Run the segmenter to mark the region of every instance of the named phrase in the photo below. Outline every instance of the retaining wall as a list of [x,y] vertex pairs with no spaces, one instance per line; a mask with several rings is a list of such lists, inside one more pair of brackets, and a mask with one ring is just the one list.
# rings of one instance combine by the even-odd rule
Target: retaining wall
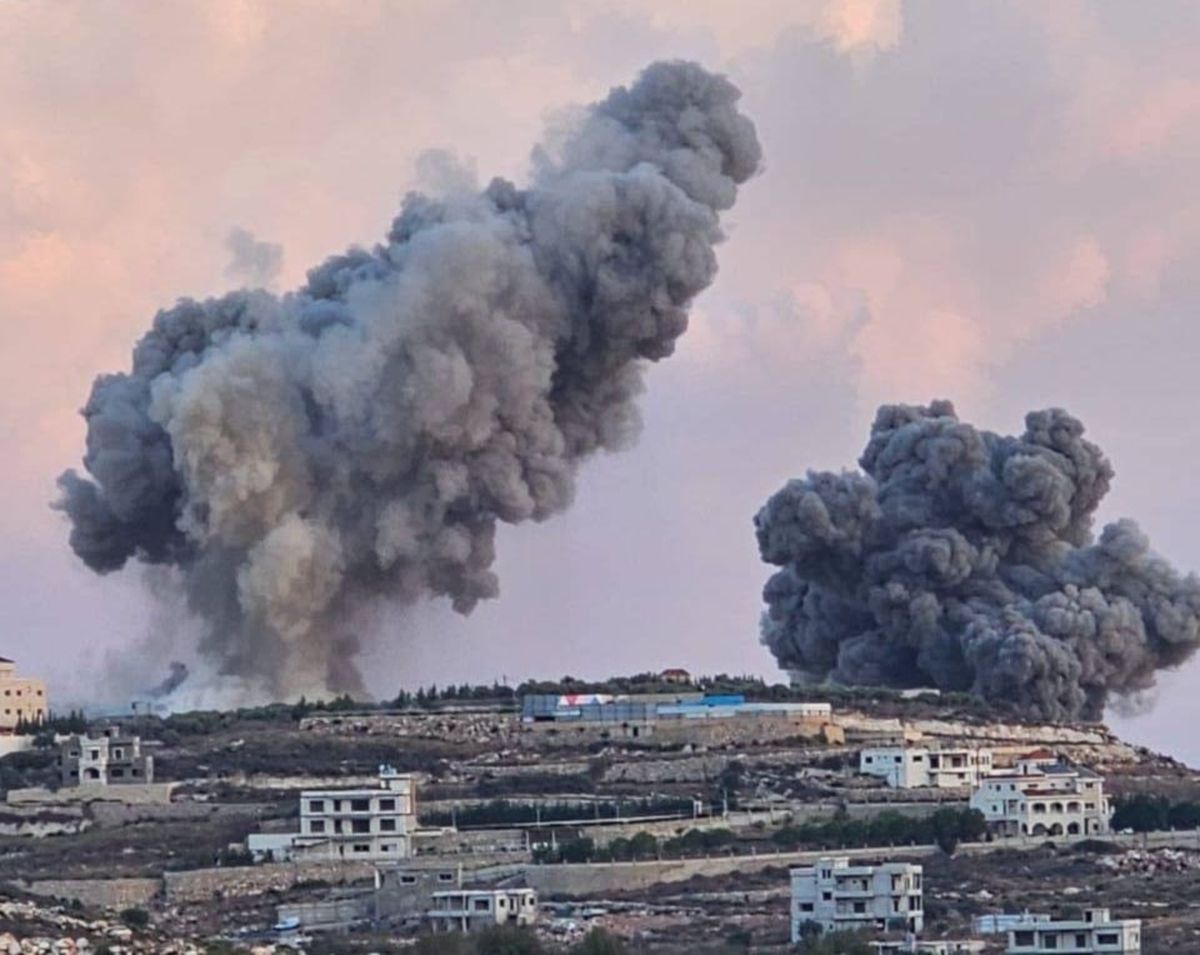
[[230,896],[256,895],[271,890],[286,890],[301,882],[318,881],[333,884],[343,884],[374,879],[374,865],[369,862],[338,862],[322,860],[263,864],[258,866],[224,867],[164,873],[163,880],[166,899],[171,903],[180,904],[205,901]]
[[161,893],[162,881],[155,878],[119,878],[115,879],[72,880],[39,880],[27,883],[17,883],[26,891],[35,895],[69,901],[77,901],[81,904],[115,910],[144,906]]

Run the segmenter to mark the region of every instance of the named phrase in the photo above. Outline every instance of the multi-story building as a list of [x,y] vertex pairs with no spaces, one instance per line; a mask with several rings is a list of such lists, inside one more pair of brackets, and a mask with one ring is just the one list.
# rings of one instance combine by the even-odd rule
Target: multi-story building
[[1050,762],[1038,752],[1017,760],[1013,770],[993,773],[981,780],[970,796],[970,807],[982,813],[991,831],[1001,837],[1094,835],[1108,832],[1111,814],[1102,776],[1086,768],[1070,766],[1060,762]]
[[1043,919],[1019,922],[1008,929],[1007,955],[1061,955],[1064,951],[1075,955],[1138,955],[1141,951],[1141,919],[1113,920],[1107,907],[1085,910],[1080,920],[1053,920]]
[[975,955],[985,950],[986,942],[976,939],[953,939],[923,940],[910,937],[903,940],[882,940],[869,942],[870,946],[875,955]]
[[432,906],[426,914],[426,922],[434,932],[460,931],[467,932],[501,924],[531,925],[536,921],[538,912],[537,896],[535,890],[528,888],[460,888],[432,893]]
[[300,833],[255,833],[248,838],[247,847],[255,856],[282,859],[297,857],[353,858],[359,860],[383,860],[407,858],[412,855],[412,837],[417,827],[414,775],[400,773],[390,767],[380,766],[379,784],[374,788],[318,790],[303,790],[300,796]]
[[824,932],[870,929],[897,930],[918,933],[923,929],[923,911],[922,866],[905,863],[889,863],[878,865],[851,865],[848,857],[822,857],[813,866],[791,869],[791,932],[793,942],[801,940],[805,923],[814,923]]
[[44,683],[36,679],[17,677],[14,661],[0,657],[0,735],[12,734],[19,725],[40,723],[47,718],[47,697]]
[[115,785],[148,784],[154,781],[154,756],[142,752],[142,743],[138,736],[124,735],[120,727],[106,727],[99,736],[93,737],[89,734],[69,736],[59,744],[58,764],[61,782],[64,787],[96,785]]
[[993,753],[987,749],[967,747],[932,748],[911,746],[886,746],[882,747],[864,748],[860,753],[859,773],[883,778],[891,788],[911,788],[934,787],[938,788],[971,787],[977,784],[980,778],[990,773],[993,767]]

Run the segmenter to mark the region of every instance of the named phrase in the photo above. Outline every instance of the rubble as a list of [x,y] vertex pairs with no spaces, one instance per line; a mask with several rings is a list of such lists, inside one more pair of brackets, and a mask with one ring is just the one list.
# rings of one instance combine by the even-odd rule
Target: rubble
[[1200,853],[1168,848],[1151,850],[1132,850],[1126,853],[1101,856],[1096,861],[1097,865],[1115,874],[1139,874],[1148,875],[1181,872],[1200,866]]

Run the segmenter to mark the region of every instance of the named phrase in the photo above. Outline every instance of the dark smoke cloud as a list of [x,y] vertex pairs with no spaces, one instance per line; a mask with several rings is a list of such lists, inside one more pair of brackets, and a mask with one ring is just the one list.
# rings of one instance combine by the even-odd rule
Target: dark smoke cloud
[[149,696],[153,699],[168,696],[182,685],[189,675],[189,669],[183,662],[173,661],[170,665],[168,675],[162,682],[149,691]]
[[85,477],[69,471],[60,480],[74,551],[97,572],[115,571],[131,559],[180,567],[190,605],[209,622],[202,648],[225,673],[247,677],[271,696],[357,687],[358,675],[345,661],[355,643],[338,625],[362,598],[446,596],[461,613],[498,593],[493,566],[496,522],[542,521],[570,505],[579,460],[598,450],[623,448],[636,436],[643,365],[669,356],[686,327],[689,302],[715,277],[718,213],[732,206],[737,189],[760,165],[754,126],[737,111],[737,88],[691,63],[658,63],[590,109],[571,133],[536,151],[533,184],[525,190],[498,178],[480,192],[408,196],[385,241],[372,250],[354,248],[311,270],[306,286],[284,297],[248,290],[201,302],[186,300],[161,313],[134,351],[131,372],[100,376],[83,412],[88,425]]
[[1181,664],[1200,644],[1200,581],[1193,575],[1182,576],[1149,549],[1148,539],[1131,520],[1108,524],[1094,540],[1091,519],[1114,474],[1100,448],[1083,438],[1083,424],[1060,409],[1031,412],[1021,437],[995,435],[959,421],[950,402],[938,401],[928,407],[886,406],[879,410],[858,472],[818,473],[787,483],[754,518],[762,559],[781,568],[765,586],[762,639],[783,667],[849,684],[927,686],[964,691],[1047,718],[1100,718],[1110,694],[1134,694],[1152,687],[1156,670]]

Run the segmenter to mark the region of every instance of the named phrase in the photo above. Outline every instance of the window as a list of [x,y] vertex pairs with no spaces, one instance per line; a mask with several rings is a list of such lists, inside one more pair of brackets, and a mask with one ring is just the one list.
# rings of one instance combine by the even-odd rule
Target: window
[[484,898],[478,898],[473,901],[473,911],[485,912],[490,910],[490,899]]
[[118,760],[123,758],[123,749],[117,748],[113,750],[113,758]]
[[438,875],[438,881],[446,883],[454,881],[454,877],[453,873],[447,872],[439,872]]
[[310,832],[315,833],[325,833],[325,820],[312,820],[310,823]]
[[861,901],[855,901],[853,904],[853,910],[855,914],[861,914],[865,913],[865,902]]
[[507,908],[506,898],[503,896],[497,899],[497,904],[498,908]]
[[354,844],[352,850],[355,853],[368,853],[370,850],[370,846],[367,844]]
[[124,775],[124,770],[120,768],[113,768],[111,771],[111,776],[114,778],[122,778]]
[[351,833],[364,834],[370,832],[370,819],[353,819],[351,822]]
[[801,902],[798,906],[798,910],[802,912],[812,912],[814,908],[813,903],[809,902]]
[[1042,941],[1042,947],[1045,949],[1058,949],[1058,935],[1054,933],[1044,933]]
[[379,799],[379,807],[380,811],[389,812],[395,811],[395,798]]
[[396,820],[391,818],[384,818],[380,820],[380,831],[391,832],[396,831]]
[[408,874],[400,875],[400,882],[403,884],[410,885],[415,884],[417,880],[415,875]]
[[1115,933],[1097,933],[1096,940],[1098,945],[1116,945],[1118,942],[1118,935]]
[[832,901],[832,892],[826,891],[822,893],[822,901]]
[[325,807],[324,800],[318,799],[309,800],[309,811],[312,813],[323,813]]
[[98,760],[100,758],[99,749],[92,749],[90,752],[90,759],[94,760]]
[[1083,948],[1087,946],[1087,933],[1076,933],[1075,938],[1075,947],[1079,948]]
[[365,812],[370,810],[370,801],[367,799],[352,799],[350,802],[350,809],[354,812]]
[[1030,931],[1018,931],[1014,931],[1014,946],[1028,947],[1034,945],[1034,932]]

